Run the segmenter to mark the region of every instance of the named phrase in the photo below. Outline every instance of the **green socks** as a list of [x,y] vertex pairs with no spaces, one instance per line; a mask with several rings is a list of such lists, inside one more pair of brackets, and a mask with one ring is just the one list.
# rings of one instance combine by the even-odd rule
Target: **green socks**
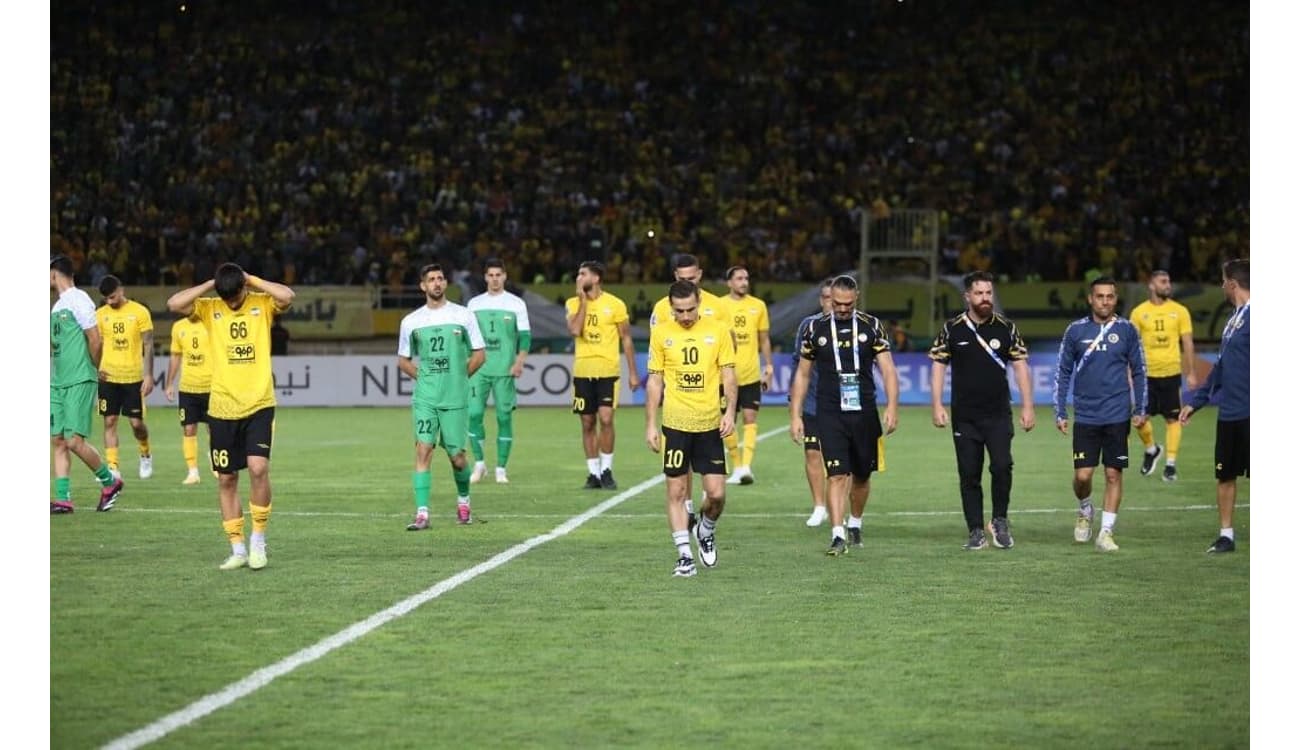
[[432,479],[430,471],[416,471],[412,473],[412,484],[415,504],[417,511],[421,508],[428,506],[428,499],[430,491]]

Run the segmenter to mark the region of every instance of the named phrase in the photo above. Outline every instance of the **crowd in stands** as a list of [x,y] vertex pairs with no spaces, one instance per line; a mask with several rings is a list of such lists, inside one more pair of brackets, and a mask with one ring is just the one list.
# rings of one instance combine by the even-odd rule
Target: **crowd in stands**
[[1168,2],[760,2],[755,1],[424,3],[403,0],[240,3],[136,4],[70,0],[51,6],[51,249],[72,256],[82,284],[112,273],[130,282],[187,286],[230,259],[268,279],[294,284],[410,285],[420,264],[435,260],[464,273],[488,256],[503,257],[515,281],[562,281],[586,258],[604,259],[611,281],[663,281],[675,252],[696,253],[711,274],[744,262],[759,280],[810,280],[858,264],[860,220],[912,207],[938,210],[943,272],[989,269],[1011,280],[1077,279],[1093,267],[1128,281],[1165,267],[1179,279],[1216,279],[1218,258],[1249,255],[1248,5],[1213,1],[1188,9]]

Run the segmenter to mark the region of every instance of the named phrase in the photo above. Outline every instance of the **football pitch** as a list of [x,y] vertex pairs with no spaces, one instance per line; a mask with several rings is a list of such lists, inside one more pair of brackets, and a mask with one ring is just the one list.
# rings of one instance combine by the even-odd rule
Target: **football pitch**
[[[902,408],[899,431],[886,440],[887,471],[874,476],[861,549],[828,559],[829,529],[804,526],[810,507],[800,448],[789,441],[783,408],[763,408],[752,486],[731,486],[718,530],[719,564],[689,579],[675,578],[658,457],[645,447],[643,410],[629,406],[617,412],[616,491],[580,489],[586,474],[577,418],[560,408],[518,411],[508,485],[473,485],[473,524],[455,523],[455,491],[443,452],[435,453],[432,531],[404,531],[413,514],[411,426],[407,409],[282,409],[277,413],[267,570],[217,570],[228,553],[209,472],[198,486],[184,486],[179,430],[171,409],[150,412],[155,472],[151,480],[136,479],[136,448],[126,424],[119,426],[126,491],[110,513],[94,513],[97,489],[83,465],[73,462],[75,514],[50,518],[50,745],[64,749],[105,746],[285,748],[618,747],[1246,747],[1250,741],[1250,481],[1240,483],[1236,554],[1213,557],[1203,552],[1217,534],[1212,461],[1215,412],[1208,408],[1184,432],[1177,483],[1138,474],[1136,433],[1112,555],[1073,541],[1070,446],[1043,408],[1033,433],[1017,432],[1011,517],[1015,548],[966,552],[950,431],[932,428],[928,407]],[[496,427],[488,413],[488,465],[494,466]],[[1103,479],[1098,471],[1093,498],[1099,509]]]

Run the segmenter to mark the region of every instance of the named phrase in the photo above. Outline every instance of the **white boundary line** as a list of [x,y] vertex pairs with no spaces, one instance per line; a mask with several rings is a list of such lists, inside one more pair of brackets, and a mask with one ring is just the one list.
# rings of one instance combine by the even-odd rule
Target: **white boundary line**
[[[568,520],[549,532],[524,541],[483,562],[439,582],[435,585],[285,658],[259,670],[217,692],[204,696],[184,708],[167,715],[144,727],[112,741],[104,747],[110,750],[132,750],[157,740],[260,689],[279,677],[310,663],[364,636],[391,621],[483,574],[487,573],[539,546],[569,533],[585,523],[646,490],[664,481],[664,474],[658,474]],[[758,441],[787,430],[786,426],[758,435]]]

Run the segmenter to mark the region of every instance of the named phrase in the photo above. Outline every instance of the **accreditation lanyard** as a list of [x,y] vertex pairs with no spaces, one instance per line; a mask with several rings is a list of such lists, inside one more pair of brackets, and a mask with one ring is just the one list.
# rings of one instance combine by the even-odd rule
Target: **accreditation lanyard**
[[962,317],[968,327],[975,337],[977,341],[988,355],[1000,368],[1005,370],[1006,364],[994,351],[984,338],[979,333],[975,325],[965,312]]
[[1102,326],[1098,333],[1080,359],[1075,368],[1075,374],[1081,369],[1089,357],[1097,350],[1106,334],[1114,324],[1116,319],[1112,318],[1109,322]]
[[1229,341],[1239,328],[1244,320],[1245,315],[1250,305],[1249,300],[1241,307],[1237,309],[1229,319],[1226,325],[1221,338],[1221,352],[1226,350]]
[[832,315],[831,322],[831,336],[833,347],[833,357],[838,377],[840,388],[840,411],[862,411],[860,381],[859,374],[861,367],[858,341],[859,331],[856,311],[852,314],[851,339],[853,358],[853,371],[849,373],[844,372],[841,361],[837,322]]

